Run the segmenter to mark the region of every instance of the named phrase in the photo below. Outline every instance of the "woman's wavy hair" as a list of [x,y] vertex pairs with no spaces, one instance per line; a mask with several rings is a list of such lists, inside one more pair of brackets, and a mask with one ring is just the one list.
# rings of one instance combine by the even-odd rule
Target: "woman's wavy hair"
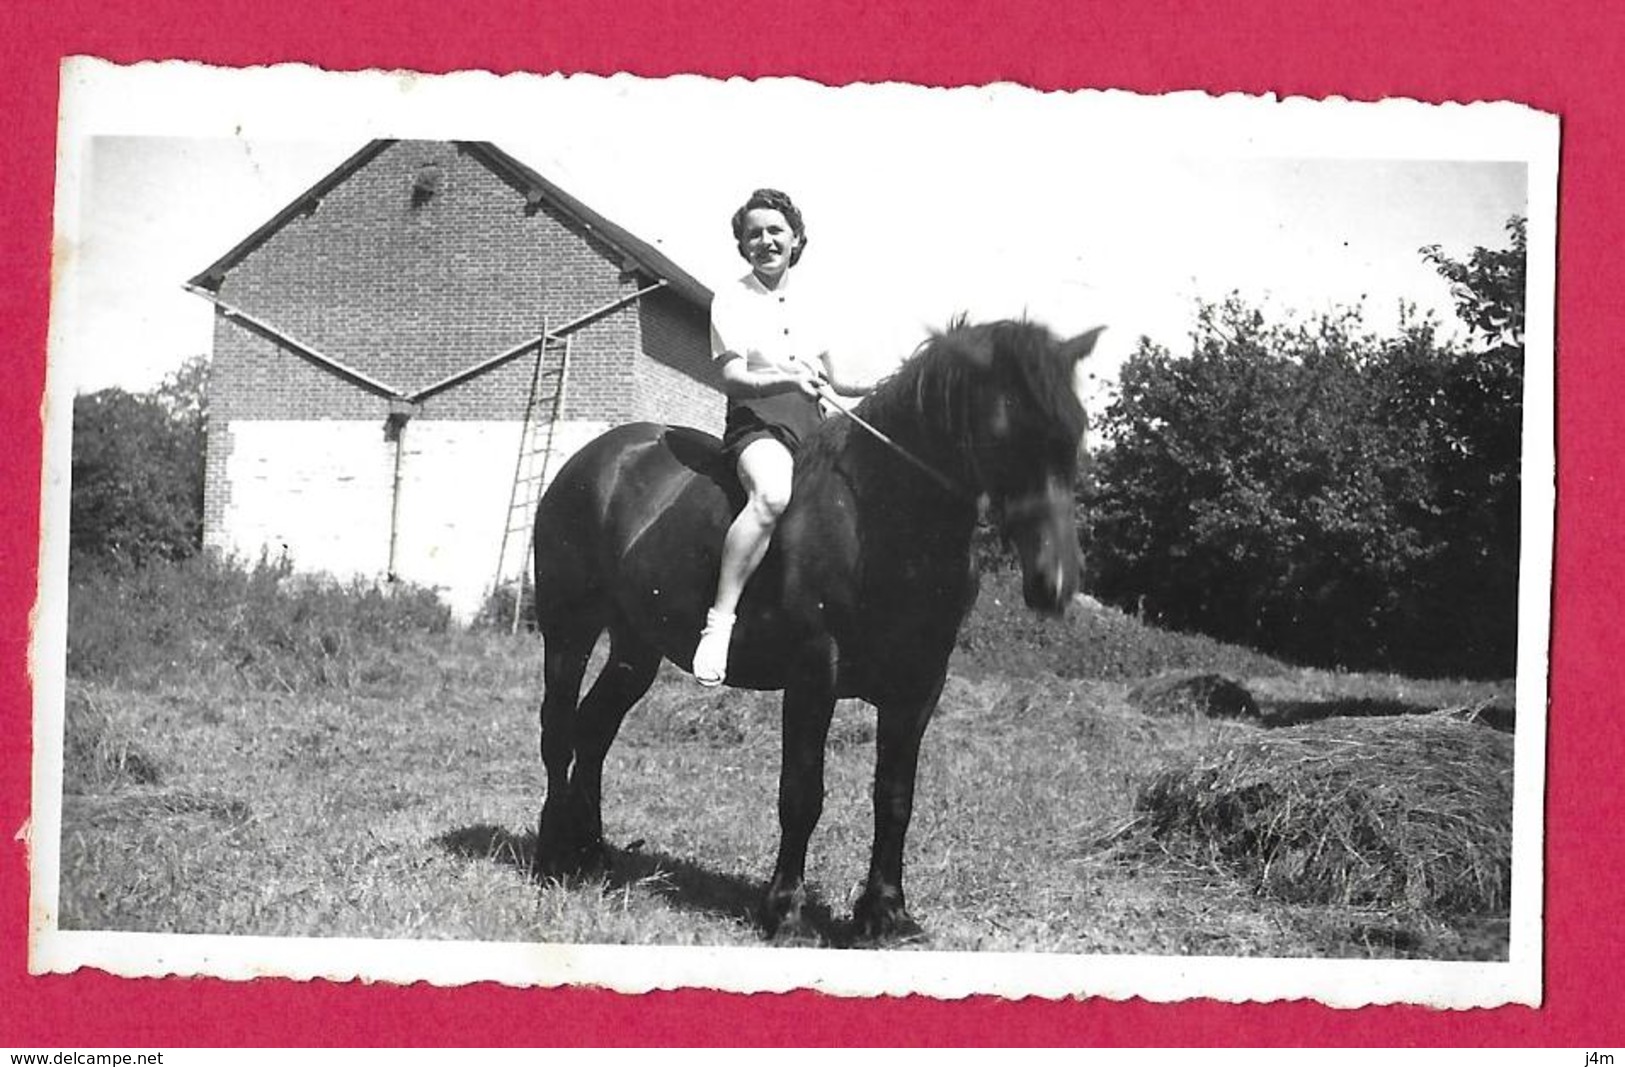
[[762,188],[752,192],[746,202],[732,216],[732,230],[740,254],[748,259],[743,244],[744,217],[752,210],[763,208],[774,210],[783,215],[798,239],[796,248],[791,253],[790,266],[797,264],[807,244],[806,228],[801,213],[787,194],[776,189]]

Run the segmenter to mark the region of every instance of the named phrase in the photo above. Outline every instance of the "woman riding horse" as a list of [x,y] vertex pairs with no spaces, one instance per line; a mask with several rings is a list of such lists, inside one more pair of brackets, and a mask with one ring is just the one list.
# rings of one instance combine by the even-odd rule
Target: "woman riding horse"
[[[693,675],[704,686],[718,686],[724,681],[738,602],[746,584],[766,552],[774,530],[790,499],[795,450],[820,419],[819,382],[835,381],[827,347],[820,341],[823,325],[817,312],[790,283],[790,270],[800,259],[807,241],[803,217],[788,195],[773,189],[757,189],[733,215],[732,228],[739,254],[751,265],[751,271],[716,295],[711,310],[711,345],[729,401],[723,450],[746,492],[746,502],[726,534],[716,590],[693,659]],[[840,392],[858,396],[863,390],[844,383]]]
[[[1058,614],[1077,590],[1079,566],[1073,490],[1085,417],[1080,397],[1081,361],[1093,348],[1098,330],[1063,340],[1034,322],[1007,321],[981,324],[956,323],[930,339],[847,417],[812,423],[793,469],[794,491],[748,588],[734,571],[740,634],[711,668],[736,687],[783,691],[778,854],[762,903],[762,926],[787,941],[814,935],[804,874],[808,843],[823,810],[825,745],[836,700],[855,696],[876,708],[875,827],[868,878],[852,912],[858,935],[879,939],[916,931],[903,899],[903,856],[922,737],[940,696],[958,631],[975,594],[972,538],[984,498],[1016,552],[1029,607]],[[535,605],[545,651],[540,748],[547,780],[534,860],[540,873],[565,873],[604,861],[603,790],[604,761],[628,710],[649,690],[663,659],[695,666],[696,635],[729,557],[751,555],[723,547],[741,521],[739,473],[761,491],[761,477],[698,430],[641,423],[614,428],[581,449],[561,468],[539,504],[535,529]],[[761,264],[778,268],[778,283],[753,296],[775,293],[804,235],[782,205],[756,215]],[[585,696],[580,695],[588,662],[605,631],[610,643],[601,669]],[[782,394],[802,398],[804,378],[784,371]],[[749,447],[762,456],[784,443],[771,431]],[[789,236],[767,234],[776,217]]]

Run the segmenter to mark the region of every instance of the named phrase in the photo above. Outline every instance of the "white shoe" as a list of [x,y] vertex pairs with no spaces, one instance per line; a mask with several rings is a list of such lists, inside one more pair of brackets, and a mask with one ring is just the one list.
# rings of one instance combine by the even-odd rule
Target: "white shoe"
[[729,649],[735,616],[708,609],[705,624],[693,657],[692,674],[702,686],[713,687],[721,685],[725,678]]

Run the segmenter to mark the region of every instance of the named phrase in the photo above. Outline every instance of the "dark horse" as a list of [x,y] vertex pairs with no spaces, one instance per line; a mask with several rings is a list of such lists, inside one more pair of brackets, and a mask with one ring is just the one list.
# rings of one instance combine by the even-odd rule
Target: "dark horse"
[[[1073,517],[1073,484],[1085,415],[1077,393],[1079,360],[1091,351],[1099,329],[1063,342],[1042,326],[1014,320],[969,326],[961,321],[931,338],[855,410],[903,451],[839,414],[825,421],[799,451],[791,503],[743,599],[727,672],[729,686],[783,691],[779,853],[762,911],[768,934],[810,935],[803,878],[807,843],[823,809],[825,740],[837,698],[859,697],[876,707],[875,837],[867,882],[853,915],[860,936],[877,937],[915,932],[904,905],[902,866],[922,735],[939,699],[956,634],[977,592],[970,544],[984,494],[1019,555],[1029,607],[1061,613],[1076,590],[1080,562]],[[545,641],[545,692],[541,712],[541,749],[548,785],[540,820],[536,867],[547,874],[578,869],[602,857],[601,782],[603,762],[626,712],[650,688],[662,656],[687,669],[715,586],[723,535],[743,499],[713,437],[690,429],[635,423],[614,429],[587,445],[562,468],[540,503],[535,530],[536,615]],[[589,653],[604,630],[610,634],[609,659],[584,700],[577,702]]]

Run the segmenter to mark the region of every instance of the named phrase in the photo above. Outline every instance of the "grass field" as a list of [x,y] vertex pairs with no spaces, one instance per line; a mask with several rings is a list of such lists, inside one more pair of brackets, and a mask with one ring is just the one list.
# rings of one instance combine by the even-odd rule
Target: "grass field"
[[[157,580],[75,587],[67,698],[60,917],[62,928],[241,934],[651,944],[758,945],[752,916],[776,849],[777,695],[703,690],[669,667],[626,725],[607,765],[605,828],[615,854],[607,874],[567,885],[535,882],[526,874],[543,783],[537,756],[540,640],[455,630],[420,602],[404,622],[362,592],[304,589],[285,574],[221,575],[186,608],[154,608],[181,593]],[[1507,942],[1505,904],[1441,907],[1424,900],[1296,899],[1213,850],[1149,833],[1142,798],[1157,774],[1269,737],[1359,718],[1433,722],[1431,711],[1509,705],[1510,683],[1429,682],[1294,669],[1241,649],[1156,631],[1107,609],[1077,609],[1064,624],[1043,624],[1014,608],[1009,579],[988,579],[924,746],[906,873],[911,910],[929,931],[929,949],[1228,955],[1504,958]],[[807,872],[831,945],[851,942],[844,922],[865,873],[871,831],[872,711],[854,702],[839,707],[830,738],[825,816],[814,839]],[[1169,669],[1220,671],[1256,696],[1263,722],[1146,714],[1132,699],[1138,682]],[[1495,741],[1506,736],[1456,716],[1448,725]]]

